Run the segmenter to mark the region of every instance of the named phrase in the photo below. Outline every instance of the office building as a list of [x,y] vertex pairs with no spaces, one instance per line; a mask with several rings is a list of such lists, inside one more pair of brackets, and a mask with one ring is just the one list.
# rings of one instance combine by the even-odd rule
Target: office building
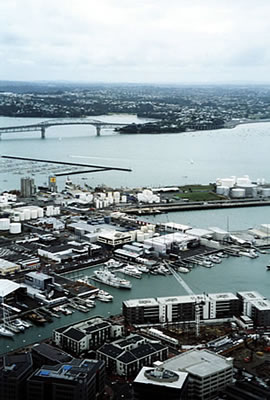
[[95,400],[99,395],[103,393],[105,385],[105,370],[103,361],[74,359],[71,362],[58,364],[54,366],[44,366],[33,373],[27,380],[27,400],[90,400]]
[[23,353],[25,354],[11,355],[4,355],[0,360],[0,400],[26,400],[26,379],[30,376],[33,371],[33,366],[32,357],[30,353]]
[[197,400],[206,400],[215,399],[219,393],[221,393],[227,385],[231,383],[233,378],[233,360],[214,353],[208,350],[192,350],[167,360],[161,365],[164,368],[173,371],[181,371],[189,374],[188,387],[188,399]]
[[143,367],[133,382],[134,400],[143,400],[152,398],[156,400],[177,400],[188,399],[187,395],[188,373],[176,371],[171,371],[166,369],[160,368],[155,368]]

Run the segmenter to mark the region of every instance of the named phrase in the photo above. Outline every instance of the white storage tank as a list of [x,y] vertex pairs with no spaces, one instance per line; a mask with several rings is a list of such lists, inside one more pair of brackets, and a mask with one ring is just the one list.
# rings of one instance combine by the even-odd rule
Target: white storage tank
[[152,238],[154,234],[154,231],[152,230],[148,230],[149,239],[150,238]]
[[[55,207],[55,209],[56,215],[60,215],[60,207]],[[93,197],[93,196],[92,195],[92,197]]]
[[217,186],[216,189],[216,193],[219,195],[224,195],[225,191],[226,188],[227,190],[227,187],[225,186]]
[[52,216],[53,215],[53,211],[54,207],[52,205],[48,205],[50,206],[47,206],[46,211],[46,216]]
[[31,212],[31,219],[37,219],[38,217],[38,213],[37,209],[32,209]]
[[24,221],[25,218],[24,213],[25,212],[19,212],[19,215],[20,221]]
[[134,241],[136,240],[137,231],[133,230],[135,231],[131,231],[129,232],[131,236],[131,240]]
[[245,197],[245,193],[246,193],[245,189],[241,188],[233,188],[231,191],[231,197],[234,198],[243,198]]
[[10,224],[9,232],[12,234],[17,234],[21,233],[21,223],[15,222],[11,223]]
[[270,197],[270,188],[262,188],[262,189],[261,193],[263,197]]
[[14,222],[19,222],[20,220],[20,215],[16,214],[15,214],[12,219]]
[[43,218],[44,216],[44,210],[42,208],[38,208],[37,212],[38,210],[38,216],[39,218]]
[[127,196],[125,195],[124,194],[121,198],[121,202],[124,203],[128,202],[127,201]]
[[30,220],[31,218],[31,213],[30,209],[24,209],[24,220]]
[[137,241],[139,242],[143,242],[144,240],[144,233],[139,231],[137,233]]
[[0,231],[2,231],[9,230],[10,224],[10,219],[8,218],[4,218],[0,219]]

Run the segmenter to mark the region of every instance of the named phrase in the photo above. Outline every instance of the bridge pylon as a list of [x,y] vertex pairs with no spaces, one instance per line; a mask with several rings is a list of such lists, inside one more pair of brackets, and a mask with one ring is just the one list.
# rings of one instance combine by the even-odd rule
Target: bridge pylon
[[96,127],[96,135],[99,137],[101,133],[101,127],[102,126],[98,125]]
[[42,126],[41,129],[41,139],[45,139],[45,132],[46,130],[44,126]]

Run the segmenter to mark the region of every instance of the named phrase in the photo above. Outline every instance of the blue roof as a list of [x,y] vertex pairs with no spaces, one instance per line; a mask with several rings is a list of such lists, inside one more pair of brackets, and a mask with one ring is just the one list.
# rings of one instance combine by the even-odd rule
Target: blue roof
[[72,367],[71,365],[64,365],[63,368],[64,371],[67,371],[73,368]]
[[50,371],[48,370],[41,370],[39,374],[39,375],[44,376],[49,376],[50,375]]

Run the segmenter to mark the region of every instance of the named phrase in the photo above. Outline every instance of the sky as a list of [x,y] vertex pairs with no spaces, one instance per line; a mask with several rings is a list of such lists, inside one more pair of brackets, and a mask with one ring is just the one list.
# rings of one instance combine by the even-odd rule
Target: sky
[[68,0],[1,0],[0,5],[0,80],[55,80],[95,82],[180,83],[235,83],[239,82],[264,83],[270,81],[269,69],[270,63],[270,36],[269,32],[270,0]]

